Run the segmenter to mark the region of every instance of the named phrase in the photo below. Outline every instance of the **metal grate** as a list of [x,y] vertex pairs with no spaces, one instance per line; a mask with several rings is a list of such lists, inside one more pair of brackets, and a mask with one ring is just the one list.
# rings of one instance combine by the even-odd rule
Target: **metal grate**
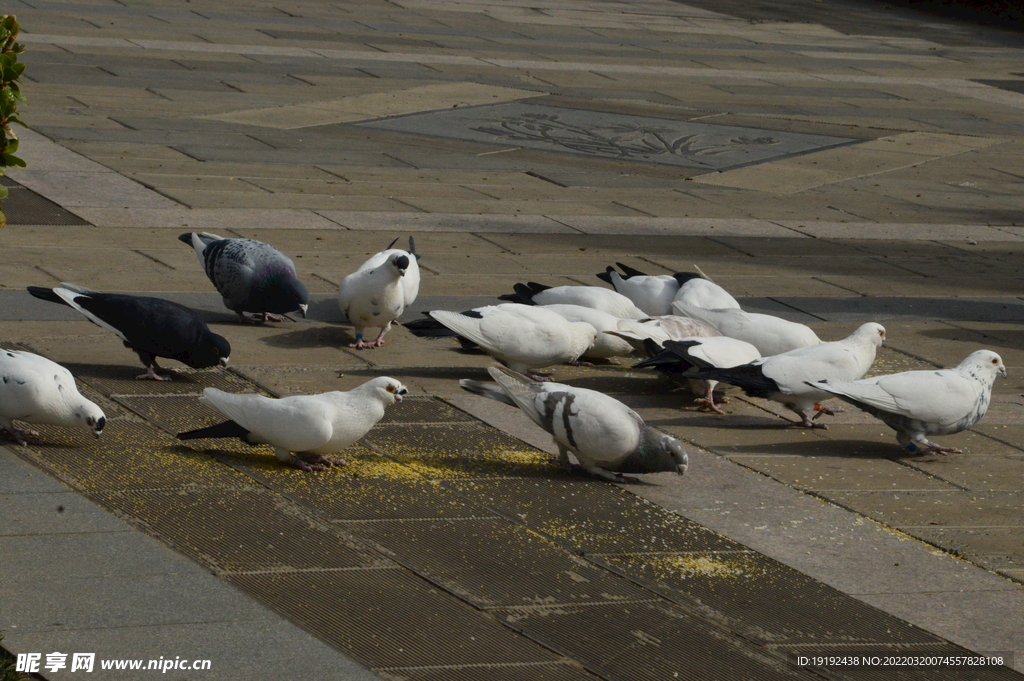
[[428,478],[434,479],[523,476],[558,476],[562,471],[549,455],[495,429],[478,423],[459,424],[391,425],[373,429],[363,440],[369,444]]
[[387,681],[597,681],[598,677],[593,676],[580,668],[567,663],[508,665],[503,666],[493,665],[478,665],[463,667],[451,667],[418,669],[402,668],[375,670],[378,676]]
[[821,678],[799,670],[783,661],[758,652],[677,608],[661,603],[634,603],[618,605],[535,607],[496,611],[509,625],[564,655],[581,662],[590,670],[602,677],[622,681],[681,678],[694,681],[780,681],[786,679],[817,679]]
[[372,542],[404,565],[480,607],[593,603],[608,601],[646,600],[655,597],[652,593],[574,556],[528,531],[501,519],[403,521],[349,525],[350,532]]
[[141,365],[120,365],[64,364],[80,380],[91,385],[105,395],[169,395],[200,394],[205,387],[213,387],[230,392],[257,392],[256,386],[228,371],[219,368],[202,370],[180,369],[171,381],[138,380],[136,377],[145,371]]
[[277,496],[254,490],[181,490],[119,493],[109,501],[147,526],[151,532],[201,562],[221,571],[262,571],[388,567],[392,562],[374,553],[362,549],[330,528],[298,513]]
[[406,397],[398,408],[388,409],[379,425],[421,423],[437,423],[456,422],[475,423],[474,419],[467,414],[453,407],[434,397]]
[[370,667],[414,667],[439,665],[502,664],[556,662],[557,657],[469,606],[458,602],[440,589],[403,570],[356,570],[352,571],[246,575],[230,575],[226,579],[321,638],[349,652]]
[[826,642],[830,643],[851,642],[936,643],[938,638],[756,552],[747,552],[628,555],[590,557],[658,593],[691,608],[703,616],[751,639],[769,643]]
[[715,551],[742,550],[746,548],[701,526],[607,483],[579,480],[568,481],[511,479],[479,481],[452,481],[445,484],[458,490],[474,501],[549,537],[572,550],[584,553]]

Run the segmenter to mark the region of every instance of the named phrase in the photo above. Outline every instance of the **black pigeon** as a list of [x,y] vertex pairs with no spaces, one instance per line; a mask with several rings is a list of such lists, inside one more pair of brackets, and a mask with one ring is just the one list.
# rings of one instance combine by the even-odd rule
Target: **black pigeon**
[[60,287],[53,289],[30,286],[27,291],[34,297],[74,308],[96,324],[115,333],[124,343],[125,347],[134,350],[148,371],[139,379],[166,380],[171,379],[156,372],[161,369],[156,362],[157,357],[174,359],[193,368],[206,368],[218,365],[226,366],[230,353],[230,345],[226,339],[212,332],[197,312],[179,304],[158,298],[96,292],[85,288],[64,283]]
[[184,233],[177,238],[194,249],[205,272],[223,298],[225,306],[238,314],[241,320],[245,320],[244,312],[256,313],[262,316],[262,321],[284,321],[277,314],[285,315],[290,312],[297,312],[305,318],[308,307],[309,295],[307,289],[297,278],[294,262],[276,248],[262,242],[244,238],[224,238],[208,233]]

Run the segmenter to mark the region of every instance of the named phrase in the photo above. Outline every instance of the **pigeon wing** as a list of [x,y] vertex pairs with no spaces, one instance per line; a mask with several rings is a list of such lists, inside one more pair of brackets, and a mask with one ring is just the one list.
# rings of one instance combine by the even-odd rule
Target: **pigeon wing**
[[976,410],[981,399],[980,386],[974,381],[953,370],[905,372],[856,382],[815,382],[814,386],[826,392],[848,398],[855,403],[860,402],[879,410],[930,423],[952,425],[967,417]]
[[302,452],[314,450],[327,444],[331,439],[333,432],[332,411],[327,403],[314,396],[298,396],[289,398],[275,399],[253,394],[231,394],[212,388],[205,388],[201,401],[211,406],[255,435],[261,441],[292,452]]

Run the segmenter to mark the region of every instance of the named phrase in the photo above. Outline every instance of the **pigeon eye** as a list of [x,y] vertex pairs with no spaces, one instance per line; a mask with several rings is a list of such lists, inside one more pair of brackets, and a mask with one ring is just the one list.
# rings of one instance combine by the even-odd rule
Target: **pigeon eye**
[[86,422],[88,426],[92,426],[96,423],[95,422],[94,418],[90,417],[88,417],[86,421]]
[[992,360],[991,360],[993,364],[998,364],[998,361],[994,359]]
[[396,392],[395,391],[395,387],[392,385],[388,385],[386,388],[387,392],[392,393]]

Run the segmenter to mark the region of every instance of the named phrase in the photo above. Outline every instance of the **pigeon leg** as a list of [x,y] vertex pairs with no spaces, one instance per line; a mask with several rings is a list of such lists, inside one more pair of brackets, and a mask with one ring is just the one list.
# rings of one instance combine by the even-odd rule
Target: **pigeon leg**
[[39,435],[38,431],[21,429],[12,426],[10,427],[0,428],[0,432],[4,433],[17,444],[24,446],[31,444],[41,444],[41,441],[38,439]]
[[286,450],[275,446],[275,455],[277,459],[287,464],[301,469],[301,470],[312,472],[327,470],[327,466],[316,462],[308,462]]
[[715,385],[709,382],[706,389],[705,396],[694,400],[697,403],[705,406],[715,412],[720,414],[724,414],[724,411],[718,407],[715,403],[713,389]]
[[285,318],[263,311],[261,321],[264,322],[272,321],[273,322],[281,322],[285,321]]
[[371,348],[374,347],[372,343],[363,340],[363,336],[362,329],[356,329],[356,335],[355,333],[356,342],[352,344],[348,344],[350,348],[361,349]]
[[950,447],[943,447],[935,443],[928,440],[922,436],[921,438],[913,441],[907,448],[916,455],[935,454],[962,453],[962,449]]
[[831,416],[845,411],[841,408],[835,407],[826,407],[816,402],[813,409],[817,412],[812,419],[817,420],[823,413]]
[[564,446],[556,442],[559,450],[558,458],[558,462],[567,473],[571,473],[573,469],[572,464],[569,458],[569,452]]
[[346,460],[338,458],[324,456],[324,455],[309,453],[301,453],[296,455],[297,458],[306,463],[322,465],[328,467],[337,465],[338,466],[343,466],[349,464]]
[[570,366],[581,367],[594,367],[595,365],[591,362],[580,360],[579,359],[571,361],[565,363]]
[[383,346],[384,342],[384,336],[391,327],[390,321],[386,326],[382,328],[377,338],[369,344],[369,347],[377,348]]
[[168,381],[172,380],[170,376],[163,376],[157,373],[155,363],[147,367],[147,372],[136,377],[137,380],[147,380]]
[[795,423],[795,425],[806,428],[828,429],[827,425],[822,423],[818,423],[808,418],[806,414],[801,411],[791,408],[801,419],[801,421]]
[[614,482],[627,483],[640,483],[638,478],[623,475],[620,473],[612,472],[595,465],[586,463],[580,460],[581,467],[589,473],[597,477]]
[[526,376],[533,381],[540,382],[552,382],[553,378],[549,376],[545,376],[536,374],[527,373]]

